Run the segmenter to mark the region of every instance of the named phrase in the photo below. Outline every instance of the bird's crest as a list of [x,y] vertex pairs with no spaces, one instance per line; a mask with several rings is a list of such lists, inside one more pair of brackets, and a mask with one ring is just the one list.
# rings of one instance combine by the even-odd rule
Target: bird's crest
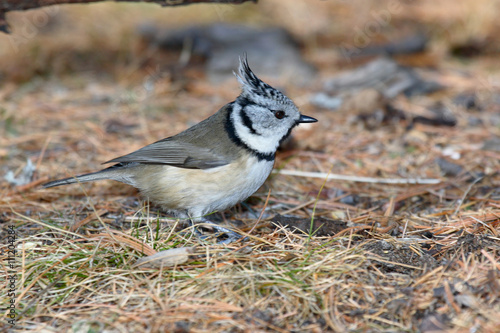
[[246,55],[239,58],[239,66],[238,73],[234,73],[236,76],[242,87],[242,96],[254,100],[256,96],[270,98],[278,101],[287,99],[287,97],[277,90],[261,80],[253,73],[248,64]]

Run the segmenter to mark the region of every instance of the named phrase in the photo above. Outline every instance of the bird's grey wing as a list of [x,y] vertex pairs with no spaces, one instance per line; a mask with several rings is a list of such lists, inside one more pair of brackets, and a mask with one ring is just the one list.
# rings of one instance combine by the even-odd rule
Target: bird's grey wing
[[104,163],[132,163],[134,162],[148,164],[161,164],[170,165],[183,168],[202,169],[207,169],[225,165],[231,162],[229,158],[215,153],[209,149],[197,146],[190,143],[166,139],[156,142],[135,151],[131,153],[111,160]]

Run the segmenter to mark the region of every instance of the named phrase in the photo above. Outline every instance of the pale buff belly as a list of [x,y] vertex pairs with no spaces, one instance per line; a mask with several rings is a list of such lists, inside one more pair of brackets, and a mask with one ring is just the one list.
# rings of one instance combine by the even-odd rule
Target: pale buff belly
[[144,165],[138,168],[134,176],[137,186],[143,195],[156,204],[167,210],[187,213],[193,218],[198,218],[215,211],[222,211],[246,199],[261,187],[269,175],[273,167],[273,161],[259,161],[254,156],[244,162],[241,158],[231,164],[207,170],[178,168],[169,166],[153,165]]

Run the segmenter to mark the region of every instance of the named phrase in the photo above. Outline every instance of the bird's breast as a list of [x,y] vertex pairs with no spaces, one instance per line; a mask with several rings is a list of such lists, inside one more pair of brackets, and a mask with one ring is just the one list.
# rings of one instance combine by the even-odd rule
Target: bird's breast
[[245,155],[224,166],[207,169],[187,169],[163,165],[145,166],[149,170],[138,175],[138,186],[142,193],[152,201],[169,210],[185,210],[193,214],[201,216],[212,212],[224,210],[246,199],[260,188],[272,171],[274,161],[260,160],[256,157]]

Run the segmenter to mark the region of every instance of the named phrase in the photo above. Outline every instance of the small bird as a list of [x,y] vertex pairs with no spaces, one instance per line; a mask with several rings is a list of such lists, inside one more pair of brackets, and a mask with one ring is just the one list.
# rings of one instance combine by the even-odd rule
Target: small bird
[[230,230],[219,226],[205,218],[207,214],[217,211],[223,211],[246,199],[260,188],[272,171],[276,152],[281,142],[289,136],[293,128],[299,124],[317,122],[315,118],[302,115],[290,98],[261,80],[251,71],[246,58],[240,60],[239,69],[236,75],[242,90],[239,96],[208,118],[178,134],[153,143],[126,155],[104,162],[116,164],[99,171],[44,183],[43,188],[108,179],[121,182],[136,187],[145,198],[181,218],[186,218],[193,224],[202,222],[210,224],[214,229],[227,236],[221,243],[229,243],[242,236]]

